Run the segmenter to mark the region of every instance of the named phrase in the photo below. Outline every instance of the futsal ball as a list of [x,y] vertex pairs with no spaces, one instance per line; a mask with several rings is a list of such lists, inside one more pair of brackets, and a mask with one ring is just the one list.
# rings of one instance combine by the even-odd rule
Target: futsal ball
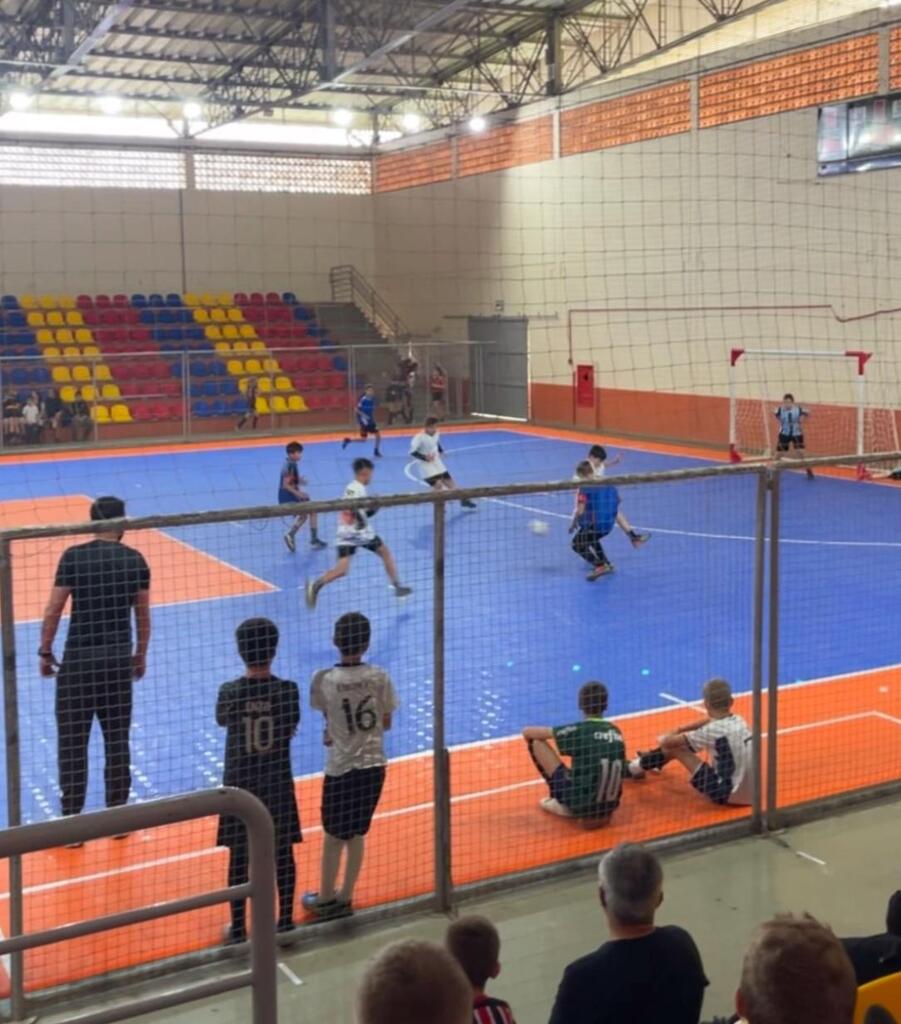
[[549,531],[549,525],[546,521],[535,519],[529,522],[529,528],[535,535],[546,535]]

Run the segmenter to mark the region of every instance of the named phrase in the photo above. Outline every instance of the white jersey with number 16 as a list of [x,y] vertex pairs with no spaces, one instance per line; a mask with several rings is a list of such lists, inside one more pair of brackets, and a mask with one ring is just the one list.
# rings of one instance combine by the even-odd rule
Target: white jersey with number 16
[[338,666],[316,672],[312,678],[310,702],[313,709],[323,713],[327,720],[327,731],[330,738],[325,773],[331,776],[342,775],[352,770],[376,767],[386,764],[383,739],[384,735],[383,718],[397,709],[399,703],[392,681],[385,671],[375,666],[363,665]]

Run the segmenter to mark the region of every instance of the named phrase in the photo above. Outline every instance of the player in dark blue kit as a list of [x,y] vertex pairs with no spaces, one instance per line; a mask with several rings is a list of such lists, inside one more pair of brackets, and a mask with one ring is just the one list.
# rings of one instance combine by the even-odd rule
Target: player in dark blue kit
[[[309,501],[309,495],[300,488],[307,483],[299,473],[299,464],[303,450],[303,445],[295,441],[286,444],[286,459],[281,472],[278,495],[279,504],[301,504]],[[323,549],[328,545],[318,538],[318,523],[316,513],[301,513],[296,516],[292,525],[284,536],[285,544],[292,553],[296,550],[296,535],[309,517],[311,544],[314,548]]]
[[375,443],[374,452],[375,457],[381,457],[380,445],[381,441],[381,435],[375,417],[376,395],[374,386],[367,385],[357,404],[356,414],[359,425],[359,438],[344,437],[342,450],[354,441],[365,441],[370,434],[374,436]]
[[[616,523],[620,500],[618,492],[613,486],[601,487],[584,487],[579,489],[570,529],[575,535],[572,542],[572,549],[593,566],[593,570],[586,578],[592,582],[615,571],[607,557],[601,542],[612,530]],[[592,464],[587,460],[579,463],[576,470],[577,477],[587,483],[596,479]]]

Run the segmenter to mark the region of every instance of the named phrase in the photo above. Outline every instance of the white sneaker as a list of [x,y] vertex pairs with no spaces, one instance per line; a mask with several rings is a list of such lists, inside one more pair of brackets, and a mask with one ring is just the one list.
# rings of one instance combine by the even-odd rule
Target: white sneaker
[[628,776],[634,780],[640,780],[646,778],[646,771],[641,767],[640,758],[637,757],[628,763],[627,768]]
[[557,816],[570,818],[574,816],[571,810],[552,797],[545,797],[539,801],[539,805],[543,811]]

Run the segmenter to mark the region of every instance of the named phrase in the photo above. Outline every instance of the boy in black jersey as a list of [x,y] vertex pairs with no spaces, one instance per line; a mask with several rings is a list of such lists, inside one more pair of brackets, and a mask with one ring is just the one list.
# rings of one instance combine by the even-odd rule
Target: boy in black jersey
[[[299,692],[296,683],[275,677],[270,670],[277,648],[279,635],[276,625],[264,617],[244,621],[236,631],[238,652],[246,667],[244,676],[220,687],[216,708],[217,723],[227,729],[223,785],[245,789],[260,799],[271,813],[275,828],[276,865],[279,900],[278,932],[292,931],[296,873],[292,845],[302,840],[290,756],[290,744],[300,722]],[[249,844],[245,826],[235,817],[221,816],[216,844],[230,848],[230,858],[228,879],[229,886],[241,885],[248,880]],[[226,940],[229,944],[246,942],[245,900],[236,900],[231,903],[232,922]]]
[[[278,495],[279,504],[301,504],[309,502],[309,494],[301,488],[308,482],[299,474],[299,464],[303,451],[303,444],[294,440],[286,445],[286,459],[280,475]],[[296,536],[309,516],[310,526],[310,545],[317,549],[323,549],[328,546],[318,538],[318,520],[315,512],[309,514],[299,510],[293,523],[283,538],[286,545],[293,554],[296,550]]]

